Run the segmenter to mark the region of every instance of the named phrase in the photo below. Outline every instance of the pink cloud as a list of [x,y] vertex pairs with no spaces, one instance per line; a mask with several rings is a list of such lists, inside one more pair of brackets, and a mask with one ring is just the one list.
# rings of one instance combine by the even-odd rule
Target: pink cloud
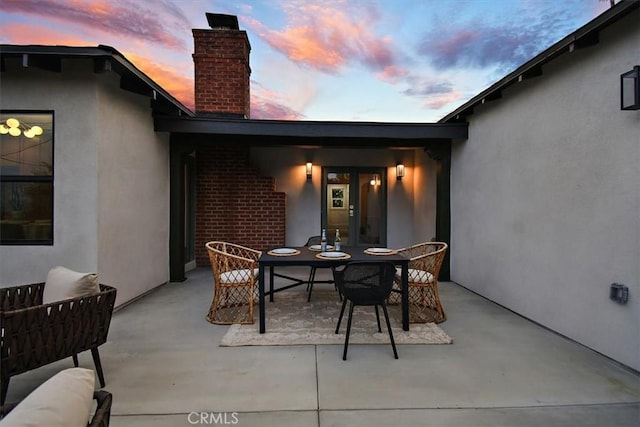
[[285,120],[301,120],[305,118],[304,114],[288,106],[284,96],[276,92],[266,89],[256,82],[252,80],[251,89],[251,119],[258,119]]
[[263,99],[257,99],[252,96],[251,105],[251,119],[276,120],[302,120],[306,117],[304,115],[284,105],[273,102]]
[[187,107],[194,111],[194,86],[193,77],[181,74],[174,69],[158,63],[156,60],[133,54],[127,53],[125,56],[138,68]]
[[423,98],[425,107],[432,109],[439,109],[462,98],[462,94],[458,91],[454,89],[454,85],[449,81],[445,79],[425,77],[416,75],[409,75],[405,78],[411,87],[402,92],[406,95]]
[[57,45],[76,46],[93,46],[98,45],[91,41],[64,33],[44,28],[38,29],[38,31],[34,31],[33,26],[25,24],[9,24],[3,26],[4,38],[11,44],[24,45],[28,44],[43,45],[50,45],[53,39]]
[[425,107],[432,109],[439,109],[445,106],[461,99],[462,95],[459,91],[454,91],[450,93],[436,95],[432,95],[428,96],[425,102]]
[[243,23],[257,34],[263,41],[282,53],[293,61],[326,73],[334,74],[340,72],[342,67],[349,63],[359,63],[375,70],[381,70],[394,64],[394,56],[391,46],[391,37],[379,37],[372,31],[376,26],[377,14],[371,10],[363,16],[347,14],[344,10],[305,3],[299,3],[296,8],[287,9],[289,24],[285,29],[278,31],[267,28],[260,22],[251,18],[243,18]]
[[[0,10],[10,13],[17,13],[23,16],[43,17],[55,19],[66,25],[72,25],[82,27],[91,32],[98,30],[112,35],[134,39],[141,39],[160,44],[172,49],[182,51],[187,49],[185,42],[165,29],[174,27],[182,30],[184,17],[177,15],[164,7],[159,7],[152,10],[142,8],[139,2],[135,3],[127,0],[121,0],[117,2],[97,1],[87,2],[76,0],[1,0],[0,5]],[[159,6],[163,6],[163,2],[158,2]]]
[[385,67],[382,71],[376,74],[379,80],[386,81],[392,83],[397,83],[403,78],[407,77],[409,74],[409,70],[405,68],[393,65],[388,65],[390,66]]

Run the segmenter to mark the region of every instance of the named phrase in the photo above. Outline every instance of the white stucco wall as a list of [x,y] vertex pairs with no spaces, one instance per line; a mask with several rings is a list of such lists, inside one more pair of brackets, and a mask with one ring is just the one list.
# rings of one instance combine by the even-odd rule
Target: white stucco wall
[[[635,369],[640,369],[640,141],[640,112],[620,111],[620,74],[637,65],[640,59],[640,29],[637,12],[619,24],[601,33],[599,45],[566,54],[545,66],[541,77],[520,83],[503,92],[503,99],[475,109],[470,121],[468,141],[454,145],[452,164],[452,218],[451,275],[453,280],[533,320]],[[609,285],[614,282],[626,284],[630,290],[629,303],[623,306],[609,300]]]
[[[276,191],[286,192],[286,245],[303,245],[309,236],[319,234],[321,219],[321,176],[322,166],[344,167],[387,167],[387,246],[392,247],[401,247],[417,241],[418,236],[430,236],[435,230],[435,180],[430,179],[429,164],[421,159],[418,167],[414,168],[415,150],[358,149],[307,149],[291,147],[252,148],[251,155],[252,163],[266,176],[275,177]],[[422,213],[418,221],[413,206],[418,187],[422,193],[419,197],[421,205],[433,204],[433,213],[429,214]],[[397,161],[402,161],[406,166],[406,177],[400,182],[396,181],[395,166]],[[306,180],[305,164],[308,159],[312,159],[314,166],[312,182]],[[425,201],[428,194],[433,194],[434,201]],[[428,189],[422,187],[434,186]]]
[[54,246],[0,246],[0,286],[4,286],[43,281],[50,267],[61,265],[80,271],[97,271],[101,282],[118,288],[117,306],[151,289],[168,281],[169,197],[169,136],[155,133],[148,98],[121,90],[117,76],[112,73],[94,74],[91,61],[63,61],[63,73],[46,72],[31,68],[5,71],[0,79],[1,105],[3,109],[54,110],[55,129],[54,152]]
[[0,104],[3,109],[54,110],[54,246],[0,246],[0,286],[6,286],[45,281],[47,273],[52,266],[61,265],[80,271],[97,271],[98,266],[97,239],[97,130],[95,126],[96,108],[96,98],[91,63],[87,63],[83,69],[71,69],[64,73],[53,73],[30,68],[23,69],[8,60],[7,71],[2,73],[0,81]]
[[118,89],[119,81],[116,75],[109,74],[98,88],[98,107],[96,124],[101,131],[97,137],[98,145],[98,268],[102,282],[118,287],[117,305],[127,301],[169,280],[169,134],[160,134],[153,131],[153,120],[149,106],[149,98]]

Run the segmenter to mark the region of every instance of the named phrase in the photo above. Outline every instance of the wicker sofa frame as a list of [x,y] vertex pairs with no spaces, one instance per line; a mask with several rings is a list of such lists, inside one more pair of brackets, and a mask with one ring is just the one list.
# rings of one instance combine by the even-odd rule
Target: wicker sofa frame
[[106,342],[115,302],[117,290],[111,286],[100,284],[100,293],[90,296],[67,299],[48,304],[42,304],[45,282],[12,287],[0,288],[0,383],[1,387],[0,404],[4,404],[11,377],[69,357],[73,358],[74,366],[78,367],[78,354],[87,350],[91,351],[101,387],[106,386],[99,355],[98,347]]

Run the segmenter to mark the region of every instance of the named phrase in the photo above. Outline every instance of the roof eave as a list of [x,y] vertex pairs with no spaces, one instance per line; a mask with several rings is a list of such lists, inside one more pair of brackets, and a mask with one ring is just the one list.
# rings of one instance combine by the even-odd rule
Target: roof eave
[[464,121],[467,115],[472,114],[473,108],[488,101],[501,98],[503,90],[512,85],[529,78],[538,76],[542,74],[542,66],[561,55],[568,52],[572,52],[574,49],[595,44],[594,39],[598,32],[630,13],[640,5],[640,0],[623,0],[594,19],[545,50],[518,68],[447,115],[437,122],[442,123]]
[[296,121],[237,119],[187,118],[157,117],[155,121],[155,131],[163,131],[181,133],[255,137],[271,137],[315,139],[373,139],[395,141],[401,145],[409,141],[441,140],[466,139],[468,134],[468,128],[466,123],[389,123],[367,122],[311,121]]
[[[121,84],[128,79],[145,88],[142,92],[151,98],[153,103],[170,107],[175,110],[175,114],[179,116],[194,116],[193,112],[145,74],[113,47],[102,45],[95,47],[82,47],[35,45],[12,45],[2,44],[0,48],[0,57],[11,56],[29,55],[42,57],[51,56],[59,58],[91,58],[95,60],[104,60],[98,71],[97,66],[95,72],[114,71],[121,75]],[[114,65],[107,62],[113,61]]]

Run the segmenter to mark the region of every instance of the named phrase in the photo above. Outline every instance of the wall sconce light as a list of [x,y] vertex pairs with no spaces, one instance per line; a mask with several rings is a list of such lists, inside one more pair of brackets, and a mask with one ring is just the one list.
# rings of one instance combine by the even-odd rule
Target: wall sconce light
[[312,162],[307,162],[306,165],[306,176],[308,181],[312,180],[312,174],[313,166]]
[[398,181],[401,181],[402,179],[405,175],[405,167],[402,163],[398,163],[396,166],[396,176]]
[[640,109],[640,66],[634,66],[633,70],[621,74],[621,110],[636,110]]
[[372,177],[372,179],[370,181],[370,185],[375,187],[381,185],[381,183],[380,178],[378,174],[374,174]]

